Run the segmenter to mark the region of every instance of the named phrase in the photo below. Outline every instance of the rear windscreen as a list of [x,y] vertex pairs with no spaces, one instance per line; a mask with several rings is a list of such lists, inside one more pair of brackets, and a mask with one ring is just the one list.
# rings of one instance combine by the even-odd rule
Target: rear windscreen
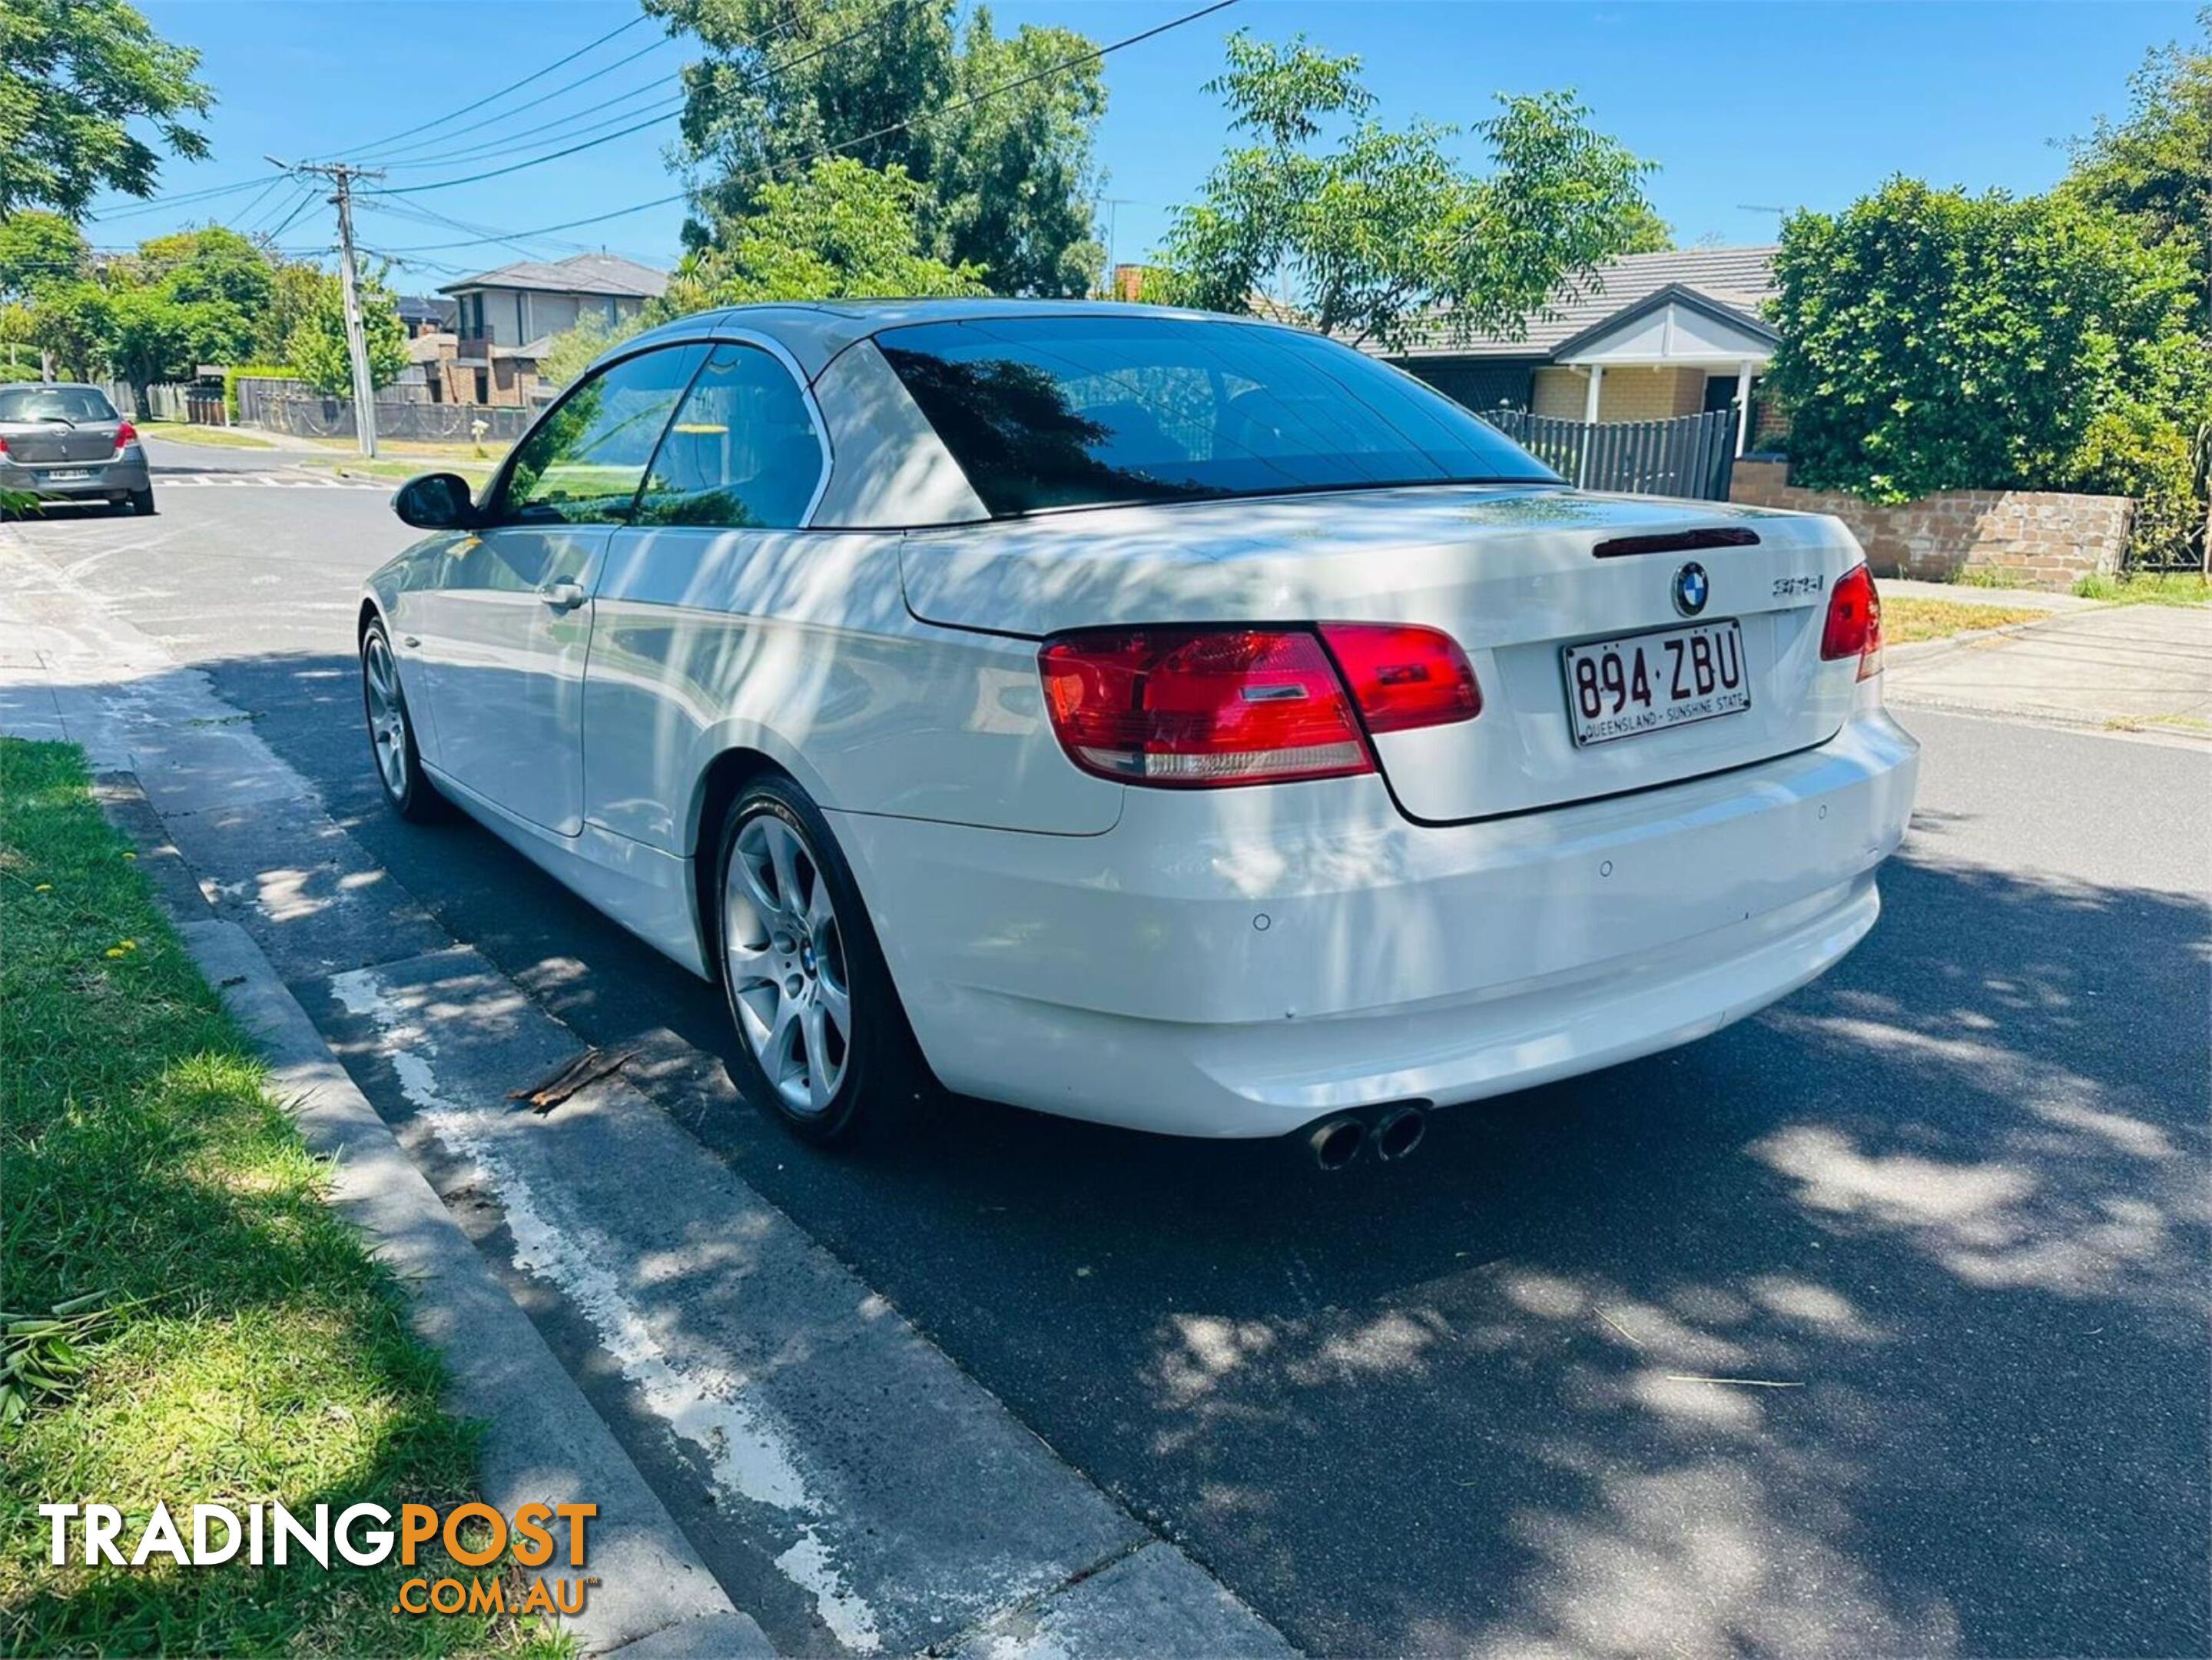
[[1407,375],[1330,340],[1291,330],[1176,317],[1060,315],[915,325],[884,331],[875,341],[994,518],[1054,508],[1443,483],[1559,483],[1557,475],[1461,405]]
[[73,423],[109,422],[117,419],[116,411],[105,396],[94,388],[56,386],[0,389],[0,423],[68,422]]

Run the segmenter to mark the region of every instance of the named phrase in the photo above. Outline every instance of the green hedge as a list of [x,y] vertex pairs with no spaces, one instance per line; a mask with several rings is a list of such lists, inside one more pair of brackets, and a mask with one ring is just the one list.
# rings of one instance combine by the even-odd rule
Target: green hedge
[[234,423],[238,418],[237,384],[245,379],[271,379],[290,380],[297,378],[288,366],[255,366],[250,365],[232,368],[226,370],[223,378],[224,404],[228,418]]

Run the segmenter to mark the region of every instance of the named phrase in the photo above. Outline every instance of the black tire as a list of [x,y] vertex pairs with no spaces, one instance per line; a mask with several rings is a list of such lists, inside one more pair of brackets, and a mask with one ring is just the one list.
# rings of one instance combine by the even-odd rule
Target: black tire
[[132,492],[130,498],[130,505],[133,513],[139,516],[154,516],[157,511],[153,490],[149,488]]
[[[759,777],[739,793],[725,818],[716,845],[714,933],[717,974],[732,1025],[732,1070],[743,1091],[800,1139],[818,1146],[879,1146],[895,1141],[918,1122],[934,1091],[848,866],[824,818],[802,789],[780,775]],[[798,891],[776,915],[799,921],[809,932],[792,933],[790,952],[779,951],[774,919],[762,915],[763,901],[776,897],[772,860],[763,868],[762,842],[788,835],[799,852],[793,860]],[[823,1036],[824,1090],[817,1092],[809,1035],[818,1031]],[[776,1014],[787,1005],[797,1007],[787,1049],[775,1039]],[[817,889],[826,889],[833,937],[826,936],[814,906]],[[740,859],[740,844],[753,878],[732,893],[732,865]],[[845,993],[844,1031],[836,1031],[835,993]],[[809,1012],[819,1008],[823,1019],[811,1024]]]
[[[360,649],[364,716],[368,728],[374,765],[386,800],[402,818],[416,823],[434,822],[448,815],[448,805],[423,773],[411,719],[397,672],[396,657],[381,619],[373,619],[363,632]],[[374,672],[380,657],[388,669],[388,701]]]
[[134,510],[132,502],[126,499],[112,499],[101,504],[104,511],[110,515],[121,516]]

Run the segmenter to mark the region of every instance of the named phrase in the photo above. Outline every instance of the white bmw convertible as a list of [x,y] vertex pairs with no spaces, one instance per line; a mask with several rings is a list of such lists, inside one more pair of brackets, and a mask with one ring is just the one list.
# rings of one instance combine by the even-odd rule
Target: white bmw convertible
[[1882,709],[1880,606],[1860,550],[1834,519],[1575,491],[1483,422],[1412,378],[1325,338],[1256,322],[1108,304],[980,301],[774,305],[698,315],[623,344],[578,380],[519,444],[479,501],[451,474],[411,480],[394,508],[429,535],[371,576],[358,618],[366,714],[383,791],[410,818],[455,803],[611,916],[726,993],[740,1083],[799,1134],[824,1141],[881,1132],[914,1101],[922,1067],[951,1089],[1078,1117],[1194,1136],[1304,1135],[1325,1165],[1412,1151],[1428,1111],[1613,1064],[1710,1034],[1820,976],[1875,923],[1877,866],[1899,845],[1913,800],[1917,746]]

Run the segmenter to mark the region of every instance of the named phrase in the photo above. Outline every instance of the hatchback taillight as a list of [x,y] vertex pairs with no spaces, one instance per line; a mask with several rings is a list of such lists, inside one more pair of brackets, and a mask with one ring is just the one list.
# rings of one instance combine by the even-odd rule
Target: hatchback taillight
[[1301,629],[1204,629],[1164,627],[1083,631],[1050,640],[1039,653],[1047,706],[1056,734],[1071,759],[1088,772],[1121,781],[1161,787],[1210,787],[1358,775],[1376,769],[1366,733],[1472,718],[1480,707],[1472,673],[1456,644],[1431,629],[1382,625],[1325,624],[1317,634]]
[[1863,680],[1881,672],[1882,643],[1879,595],[1868,567],[1861,563],[1839,578],[1832,593],[1824,629],[1820,656],[1828,661],[1857,658],[1857,678]]
[[127,445],[139,441],[139,436],[133,424],[128,419],[118,423],[114,441],[116,448],[118,453]]

